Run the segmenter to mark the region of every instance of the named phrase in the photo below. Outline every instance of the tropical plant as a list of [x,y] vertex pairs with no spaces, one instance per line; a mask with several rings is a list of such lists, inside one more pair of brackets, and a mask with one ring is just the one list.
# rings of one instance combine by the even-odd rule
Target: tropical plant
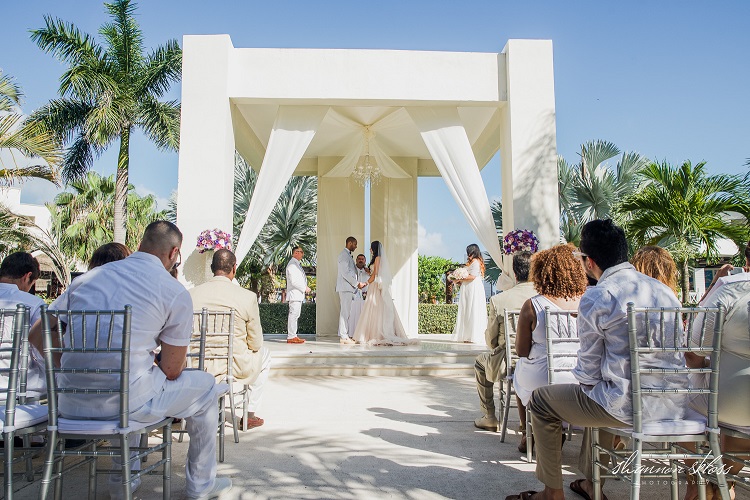
[[[62,158],[62,151],[58,142],[53,134],[30,122],[24,122],[23,115],[20,111],[21,100],[23,95],[21,89],[10,76],[4,74],[0,70],[0,129],[0,151],[4,150],[9,153],[5,156],[10,158],[13,163],[12,167],[4,165],[0,157],[0,186],[7,186],[19,181],[31,178],[41,178],[58,184],[58,177],[57,168]],[[22,165],[17,161],[14,151],[29,159],[36,158],[41,159],[45,163],[26,162]]]
[[[114,232],[113,216],[116,187],[114,175],[103,177],[94,172],[89,172],[83,180],[73,181],[70,185],[71,191],[64,191],[56,196],[54,203],[46,205],[51,213],[53,232],[63,253],[71,259],[83,263],[88,262],[95,249],[105,243],[112,241]],[[156,210],[156,202],[153,195],[142,197],[135,192],[134,187],[130,184],[127,202],[129,210],[127,246],[132,249],[137,248],[141,235],[149,223],[164,218],[165,212]]]
[[[487,252],[483,252],[483,256],[485,265],[485,271],[484,280],[489,283],[496,283],[501,273],[501,268]],[[490,206],[495,226],[498,239],[501,243],[503,237],[502,208],[502,204],[500,200],[493,200]]]
[[[619,208],[629,216],[625,228],[638,244],[658,245],[666,248],[671,252],[681,269],[682,301],[687,304],[689,297],[689,261],[703,254],[708,259],[717,258],[717,240],[724,238],[731,239],[741,247],[748,239],[747,221],[750,216],[750,183],[747,177],[722,174],[718,175],[707,175],[704,161],[694,166],[687,160],[678,167],[674,167],[665,162],[651,163],[640,173],[648,182],[640,189],[625,199]],[[729,212],[738,213],[745,217],[745,224],[733,224],[728,217]]]
[[619,201],[636,189],[640,180],[640,173],[650,161],[635,152],[623,152],[613,168],[606,163],[621,153],[618,147],[609,141],[595,140],[581,145],[580,162],[571,166],[563,157],[558,157],[559,190],[562,234],[568,242],[579,243],[581,227],[590,220],[612,218],[619,224],[624,224],[623,214],[618,208]]
[[461,264],[448,259],[436,256],[428,256],[418,255],[418,291],[419,301],[423,303],[431,303],[435,301],[441,301],[446,296],[446,290],[445,273],[461,265]]
[[69,67],[61,77],[59,91],[61,98],[53,100],[32,114],[31,123],[53,132],[68,148],[62,164],[63,179],[68,183],[82,179],[92,166],[93,160],[115,141],[119,139],[119,146],[114,203],[114,240],[125,244],[127,235],[130,147],[131,136],[136,129],[142,130],[160,149],[178,150],[180,105],[175,101],[163,102],[159,100],[169,90],[171,83],[180,80],[182,52],[176,40],[171,40],[145,56],[142,32],[134,16],[136,5],[129,0],[115,0],[105,5],[111,20],[100,27],[99,31],[104,43],[100,45],[93,36],[81,32],[75,25],[45,15],[45,27],[32,31],[32,38],[43,51],[53,54]]
[[[291,252],[294,246],[301,246],[305,254],[305,263],[315,264],[317,237],[316,229],[317,215],[317,177],[291,177],[253,246],[244,260],[238,267],[238,282],[256,291],[261,277],[285,265],[291,257]],[[242,228],[257,180],[257,173],[237,154],[235,158],[235,173],[233,234],[238,238]]]

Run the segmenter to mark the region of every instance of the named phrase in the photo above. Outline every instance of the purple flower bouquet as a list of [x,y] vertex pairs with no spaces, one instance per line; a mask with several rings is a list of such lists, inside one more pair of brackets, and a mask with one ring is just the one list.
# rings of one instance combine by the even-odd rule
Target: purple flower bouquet
[[533,253],[537,251],[539,247],[539,241],[535,234],[530,230],[523,230],[517,229],[508,233],[503,240],[503,249],[504,253],[509,255],[523,251],[529,251]]
[[209,251],[224,249],[232,250],[231,234],[215,228],[213,229],[208,229],[201,232],[197,239],[196,248],[200,254]]

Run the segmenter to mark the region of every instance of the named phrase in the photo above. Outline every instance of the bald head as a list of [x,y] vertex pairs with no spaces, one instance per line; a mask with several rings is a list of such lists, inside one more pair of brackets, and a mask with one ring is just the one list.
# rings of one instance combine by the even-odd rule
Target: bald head
[[236,262],[236,256],[229,250],[225,249],[221,249],[214,252],[211,265],[211,269],[214,275],[231,275],[234,273]]
[[178,260],[179,249],[182,243],[182,234],[175,224],[163,220],[153,222],[146,227],[139,247],[139,251],[151,254],[159,258],[163,263],[167,270],[171,270],[174,265]]

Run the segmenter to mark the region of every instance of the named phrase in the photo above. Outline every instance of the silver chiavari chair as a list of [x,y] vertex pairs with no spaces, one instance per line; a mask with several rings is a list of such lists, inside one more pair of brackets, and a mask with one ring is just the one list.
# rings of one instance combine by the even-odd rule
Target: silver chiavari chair
[[513,389],[513,373],[516,363],[519,358],[515,349],[515,345],[518,321],[520,314],[520,310],[509,310],[505,309],[503,313],[505,344],[506,348],[505,353],[506,374],[499,386],[500,386],[500,411],[502,415],[501,434],[501,442],[505,441],[507,431],[509,414],[511,407],[515,407],[512,403],[513,397],[516,393]]

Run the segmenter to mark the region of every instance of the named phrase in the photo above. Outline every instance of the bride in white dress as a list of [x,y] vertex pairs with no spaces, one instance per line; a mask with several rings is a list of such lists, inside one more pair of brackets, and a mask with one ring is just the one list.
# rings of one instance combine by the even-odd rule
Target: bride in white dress
[[370,263],[371,273],[368,283],[368,291],[354,335],[354,339],[359,343],[373,345],[404,345],[418,342],[419,341],[408,338],[394,306],[391,291],[392,276],[384,249],[378,240],[371,243],[371,252],[372,258]]
[[460,342],[485,344],[485,332],[487,325],[487,310],[484,286],[483,284],[484,262],[478,245],[472,244],[467,247],[467,262],[466,266],[469,276],[463,279],[455,279],[454,282],[461,285],[457,317],[452,340]]

